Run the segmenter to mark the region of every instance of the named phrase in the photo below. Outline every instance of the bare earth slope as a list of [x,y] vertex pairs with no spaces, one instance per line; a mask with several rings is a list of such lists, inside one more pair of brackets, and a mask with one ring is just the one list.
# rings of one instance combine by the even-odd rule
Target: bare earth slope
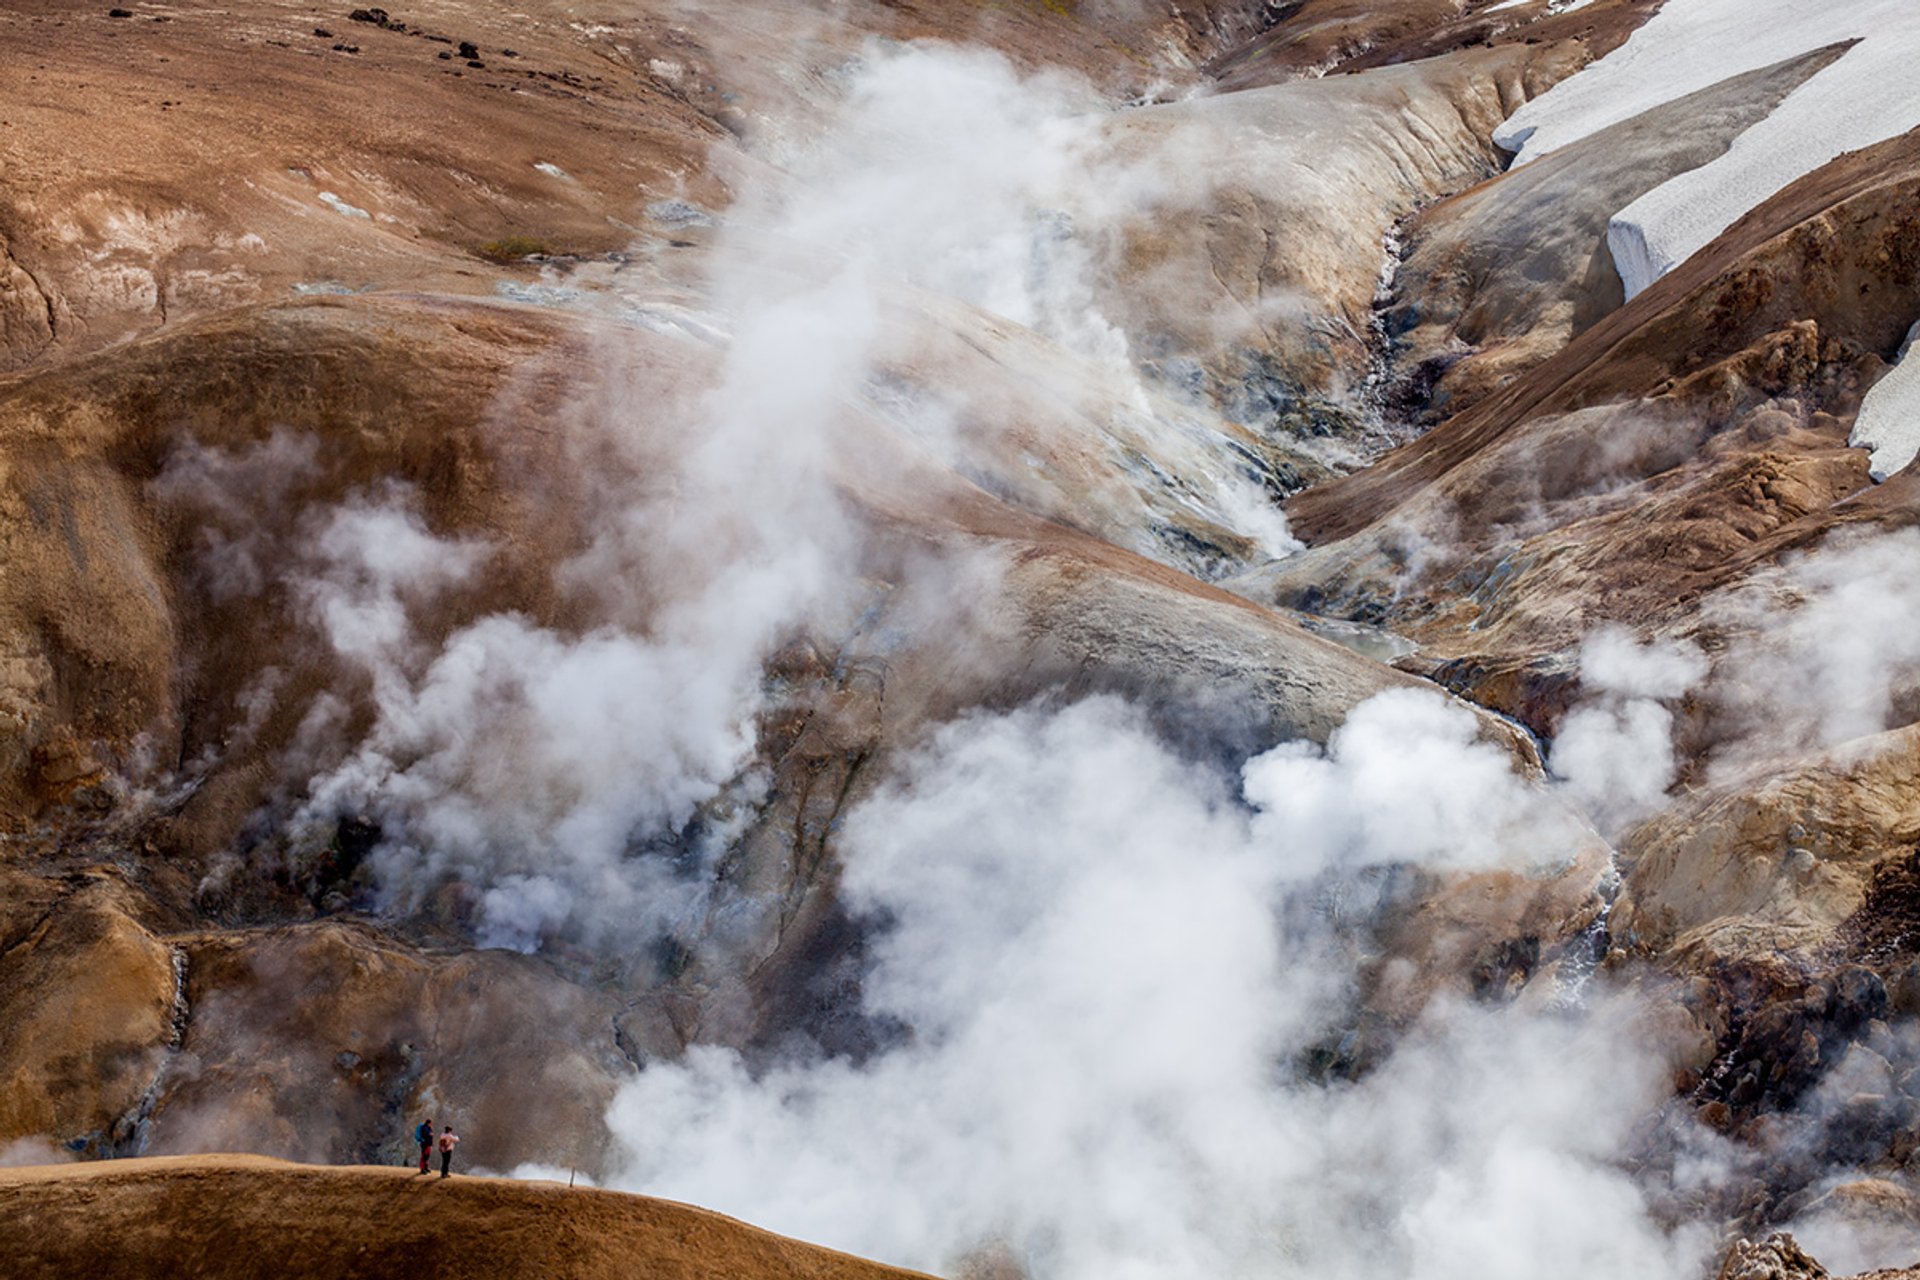
[[245,1155],[143,1159],[53,1168],[0,1169],[0,1252],[10,1276],[90,1276],[100,1280],[181,1278],[235,1280],[291,1275],[379,1280],[428,1275],[456,1280],[623,1280],[637,1276],[676,1280],[907,1280],[915,1274],[773,1235],[714,1213],[667,1201],[549,1183],[458,1176],[445,1180],[397,1168],[308,1166]]
[[[1362,699],[1424,683],[1195,577],[1259,554],[1214,490],[1232,480],[1262,504],[1288,440],[1266,419],[1203,418],[979,308],[895,299],[885,390],[982,386],[959,457],[910,456],[883,430],[884,400],[854,406],[831,481],[870,529],[853,623],[786,642],[765,677],[780,696],[757,727],[768,790],[735,819],[736,850],[715,875],[734,907],[608,959],[560,946],[531,957],[472,947],[479,895],[449,875],[400,916],[371,921],[373,822],[334,818],[289,845],[283,828],[318,769],[304,745],[317,708],[346,703],[352,733],[367,730],[373,681],[330,645],[311,588],[326,516],[400,489],[431,536],[489,547],[484,579],[410,608],[424,654],[477,620],[509,618],[571,640],[612,628],[643,635],[682,581],[568,568],[625,509],[658,496],[726,348],[705,268],[734,198],[810,139],[873,35],[974,41],[1120,96],[1198,80],[1195,64],[1256,33],[1270,6],[1139,4],[1089,23],[1049,6],[743,4],[718,22],[674,4],[588,22],[563,6],[393,8],[389,16],[266,0],[227,12],[57,5],[0,13],[0,119],[0,549],[0,823],[11,837],[0,862],[0,992],[23,1033],[0,1045],[0,1133],[95,1156],[238,1146],[306,1159],[363,1160],[392,1155],[396,1112],[446,1098],[491,1163],[602,1159],[604,1100],[636,1065],[700,1043],[767,1043],[794,1031],[858,1049],[827,989],[856,941],[836,918],[832,834],[902,746],[966,709],[1106,690],[1169,709],[1200,692],[1238,745],[1327,736]],[[1191,152],[1179,199],[1214,190],[1233,216],[1196,222],[1187,203],[1156,206],[1130,237],[1220,288],[1193,309],[1233,313],[1232,292],[1308,297],[1311,320],[1261,318],[1252,338],[1183,331],[1139,290],[1114,305],[1142,342],[1203,360],[1251,348],[1326,371],[1326,315],[1342,369],[1356,379],[1381,229],[1406,210],[1494,170],[1486,135],[1512,108],[1580,61],[1578,46],[1512,44],[1402,68],[1112,116],[1109,150]],[[980,557],[997,568],[965,602],[968,626],[913,624],[902,568],[926,557]],[[1321,182],[1312,253],[1270,261],[1271,226],[1305,214],[1244,189],[1250,146],[1268,187]],[[1533,899],[1577,906],[1537,926],[1556,939],[1591,914],[1591,865],[1489,910],[1533,921]],[[1442,981],[1466,986],[1470,927],[1455,926]],[[775,247],[753,271],[803,280],[815,263]],[[1322,181],[1309,124],[1351,158]],[[1531,763],[1526,736],[1484,714],[1482,731]]]
[[[1654,0],[1074,4],[641,0],[616,14],[432,0],[414,10],[243,0],[227,8],[45,4],[0,12],[0,1158],[96,1162],[0,1175],[0,1267],[55,1274],[604,1275],[898,1275],[675,1205],[560,1187],[191,1155],[209,1149],[392,1167],[422,1110],[472,1129],[471,1162],[621,1171],[607,1109],[623,1089],[707,1053],[739,1053],[745,1073],[810,1053],[865,1069],[917,1031],[862,1001],[886,914],[841,884],[849,825],[943,725],[1114,693],[1225,785],[1276,743],[1315,763],[1358,705],[1422,692],[1528,778],[1583,697],[1582,642],[1605,624],[1694,650],[1713,675],[1770,643],[1812,590],[1791,559],[1835,533],[1898,532],[1920,520],[1920,471],[1873,486],[1848,426],[1920,313],[1920,133],[1840,157],[1765,202],[1629,302],[1601,237],[1620,204],[1721,154],[1841,51],[1831,47],[1709,87],[1514,170],[1491,137],[1507,116],[1621,42]],[[1920,1230],[1920,1002],[1920,676],[1844,743],[1793,732],[1785,712],[1809,659],[1742,704],[1704,687],[1648,708],[1678,767],[1657,816],[1602,839],[1595,825],[1496,870],[1367,863],[1357,906],[1328,893],[1356,961],[1300,1058],[1312,1084],[1358,1085],[1436,1005],[1573,1009],[1597,972],[1635,990],[1677,1045],[1649,1129],[1709,1136],[1716,1177],[1661,1179],[1682,1143],[1628,1154],[1659,1213],[1746,1231],[1891,1215]],[[880,73],[895,67],[950,93],[1003,153],[946,188]],[[893,226],[993,214],[871,269],[886,282],[849,293],[839,266]],[[1795,1246],[1735,1249],[1738,1280],[1821,1274]],[[881,166],[842,172],[814,149],[879,120]]]

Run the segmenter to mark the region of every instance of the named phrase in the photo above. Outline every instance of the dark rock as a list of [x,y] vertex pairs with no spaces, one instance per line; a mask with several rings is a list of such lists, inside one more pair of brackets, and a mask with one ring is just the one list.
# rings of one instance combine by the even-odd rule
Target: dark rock
[[132,12],[128,10],[119,8],[113,8],[108,11],[108,16],[111,18],[121,19],[130,18],[134,16]]
[[1886,1153],[1892,1135],[1899,1132],[1899,1110],[1885,1095],[1861,1093],[1850,1096],[1828,1119],[1824,1129],[1821,1155],[1827,1162],[1852,1164],[1871,1160]]
[[313,35],[318,38],[324,38],[328,39],[332,38],[333,34],[330,30],[316,27],[313,31]]
[[461,41],[458,46],[459,55],[466,59],[477,59],[480,55],[476,44],[470,41]]
[[452,55],[450,52],[442,50],[435,56],[442,60],[452,60]]
[[356,55],[359,51],[359,47],[342,43],[337,43],[332,46],[332,50]]
[[352,10],[348,16],[351,21],[362,22],[384,27],[389,24],[389,15],[383,8],[366,8]]
[[1828,1016],[1837,1030],[1843,1034],[1850,1034],[1874,1020],[1883,1018],[1890,1004],[1887,989],[1878,975],[1864,966],[1852,965],[1838,970],[1832,977]]
[[519,53],[512,49],[502,49],[502,56],[510,58],[516,58],[521,57]]
[[1476,999],[1497,1003],[1502,1003],[1512,999],[1531,977],[1540,960],[1540,939],[1535,936],[1505,939],[1477,961],[1470,971],[1471,988]]
[[1920,960],[1912,960],[1892,975],[1889,985],[1890,1006],[1895,1012],[1906,1015],[1920,1014]]
[[471,68],[476,69],[484,69],[486,65],[482,62],[477,60],[469,60],[466,65]]

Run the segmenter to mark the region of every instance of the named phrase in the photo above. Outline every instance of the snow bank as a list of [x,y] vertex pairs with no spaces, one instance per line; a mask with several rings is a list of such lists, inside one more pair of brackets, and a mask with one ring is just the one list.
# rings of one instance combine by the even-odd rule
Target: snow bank
[[1643,195],[1614,216],[1609,244],[1629,298],[1704,246],[1728,226],[1788,184],[1848,150],[1870,145],[1920,125],[1920,79],[1910,72],[1920,53],[1920,4],[1913,0],[1672,0],[1619,49],[1518,110],[1493,136],[1524,163],[1627,118],[1720,81],[1832,43],[1858,39],[1859,44],[1792,94],[1773,114],[1740,137],[1726,154]]
[[1920,321],[1909,332],[1894,369],[1873,386],[1864,399],[1848,441],[1851,446],[1871,449],[1870,472],[1876,483],[1904,469],[1920,451],[1920,362],[1907,358],[1920,334]]

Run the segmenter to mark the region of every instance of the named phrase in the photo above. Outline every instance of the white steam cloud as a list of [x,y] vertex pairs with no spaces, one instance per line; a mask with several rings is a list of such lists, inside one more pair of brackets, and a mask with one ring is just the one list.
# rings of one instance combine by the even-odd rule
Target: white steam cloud
[[903,1043],[867,1061],[790,1062],[754,1077],[732,1051],[709,1047],[649,1068],[619,1096],[610,1119],[631,1153],[623,1185],[718,1206],[778,1230],[946,1273],[996,1259],[1045,1277],[1243,1275],[1507,1277],[1687,1274],[1703,1241],[1660,1231],[1619,1163],[1631,1123],[1659,1100],[1668,1079],[1659,1053],[1638,1043],[1613,1008],[1553,1018],[1437,1005],[1363,1084],[1319,1087],[1299,1081],[1291,1063],[1338,1024],[1353,964],[1325,929],[1282,905],[1320,873],[1429,855],[1451,865],[1523,866],[1564,853],[1577,832],[1472,734],[1473,716],[1432,693],[1384,697],[1364,706],[1324,753],[1284,747],[1246,766],[1243,805],[1221,779],[1169,754],[1134,711],[1109,699],[947,725],[846,828],[844,891],[852,907],[884,923],[864,990],[867,1011],[911,1028]]
[[1676,774],[1671,706],[1706,678],[1708,662],[1699,649],[1666,640],[1641,644],[1623,628],[1604,627],[1589,635],[1580,650],[1580,671],[1587,700],[1567,714],[1552,745],[1551,763],[1569,798],[1591,816],[1600,832],[1615,840],[1632,824],[1660,809]]
[[[529,950],[569,923],[602,940],[697,911],[698,889],[630,855],[637,840],[680,827],[710,802],[739,813],[764,792],[753,758],[766,655],[798,631],[838,635],[864,569],[862,528],[839,490],[850,478],[885,485],[891,468],[950,427],[960,388],[941,388],[941,403],[889,407],[897,438],[883,441],[873,383],[898,354],[900,306],[922,290],[1032,327],[1123,391],[1121,400],[1146,402],[1120,333],[1091,305],[1094,233],[1075,233],[1074,218],[1105,226],[1129,203],[1128,171],[1096,161],[1097,103],[1082,83],[1063,77],[1021,78],[1001,56],[932,46],[874,55],[846,73],[846,109],[788,174],[743,193],[711,250],[711,328],[728,336],[715,380],[704,392],[674,399],[638,383],[613,396],[587,430],[601,432],[648,480],[623,493],[602,474],[582,478],[596,536],[556,576],[567,589],[589,589],[603,612],[594,625],[563,631],[514,614],[482,617],[426,647],[418,623],[485,568],[487,547],[430,535],[399,490],[366,496],[335,514],[308,547],[299,597],[336,652],[369,677],[375,718],[344,759],[316,771],[305,816],[318,825],[349,812],[377,818],[387,839],[373,860],[389,906],[408,909],[453,877],[481,890],[480,939]],[[1200,495],[1273,554],[1294,547],[1279,513],[1233,465],[1222,465]],[[310,714],[302,748],[319,756],[352,720],[345,701],[326,700]]]
[[1876,733],[1900,721],[1899,705],[1920,683],[1920,580],[1913,571],[1920,558],[1920,531],[1908,529],[1889,533],[1832,536],[1817,548],[1754,576],[1703,610],[1704,619],[1730,632],[1727,651],[1717,664],[1714,693],[1718,711],[1727,717],[1729,742],[1716,755],[1716,771],[1727,775],[1763,758],[1789,757],[1829,748]]
[[[1136,712],[1111,699],[964,719],[943,729],[844,825],[840,893],[873,933],[863,1012],[901,1034],[866,1059],[794,1058],[755,1072],[731,1049],[697,1045],[679,1062],[655,1062],[622,1091],[607,1117],[628,1159],[622,1181],[862,1253],[938,1269],[1000,1260],[1044,1278],[1291,1274],[1336,1277],[1685,1276],[1704,1242],[1658,1226],[1623,1164],[1632,1127],[1670,1088],[1666,1061],[1597,990],[1585,1011],[1489,1010],[1438,1000],[1361,1083],[1309,1084],[1297,1064],[1350,1021],[1363,961],[1320,898],[1396,867],[1538,875],[1594,847],[1592,831],[1481,735],[1477,717],[1437,694],[1400,692],[1362,705],[1325,750],[1285,743],[1226,779],[1169,751]],[[790,632],[832,628],[861,569],[862,530],[836,487],[872,439],[872,383],[893,350],[893,309],[901,294],[924,289],[1031,327],[1124,387],[1138,388],[1123,337],[1091,304],[1097,235],[1140,195],[1130,171],[1101,167],[1090,98],[1073,82],[1023,79],[991,55],[917,48],[871,58],[846,80],[847,115],[782,183],[743,196],[717,239],[711,299],[728,342],[713,386],[682,405],[629,404],[631,413],[683,412],[682,448],[658,487],[599,498],[596,539],[560,578],[604,584],[605,619],[570,632],[497,613],[422,639],[497,553],[483,544],[433,536],[399,491],[368,495],[332,514],[314,537],[299,594],[309,617],[372,687],[372,725],[312,783],[309,816],[373,815],[388,836],[373,858],[391,903],[406,908],[450,878],[479,890],[481,942],[531,949],[564,928],[616,943],[698,917],[713,879],[631,856],[633,844],[724,798],[743,813],[764,793],[753,755],[765,657]],[[1599,702],[1571,722],[1554,759],[1568,790],[1612,824],[1652,804],[1670,779],[1665,702],[1697,675],[1686,656],[1599,637],[1587,658]],[[1200,497],[1273,552],[1293,545],[1272,508],[1230,485]],[[349,709],[327,703],[309,717],[308,744],[341,732]],[[700,851],[707,873],[730,838],[723,826]]]

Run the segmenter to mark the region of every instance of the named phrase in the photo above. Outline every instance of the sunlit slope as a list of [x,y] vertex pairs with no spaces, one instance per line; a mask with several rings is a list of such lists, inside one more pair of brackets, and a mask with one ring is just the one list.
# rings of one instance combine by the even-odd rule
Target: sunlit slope
[[542,1278],[648,1277],[660,1280],[808,1280],[901,1280],[914,1274],[774,1235],[723,1216],[672,1202],[556,1184],[456,1176],[448,1181],[398,1168],[305,1166],[248,1156],[205,1156],[0,1170],[0,1253],[8,1276],[194,1277],[198,1280],[293,1275],[378,1280],[385,1277]]

